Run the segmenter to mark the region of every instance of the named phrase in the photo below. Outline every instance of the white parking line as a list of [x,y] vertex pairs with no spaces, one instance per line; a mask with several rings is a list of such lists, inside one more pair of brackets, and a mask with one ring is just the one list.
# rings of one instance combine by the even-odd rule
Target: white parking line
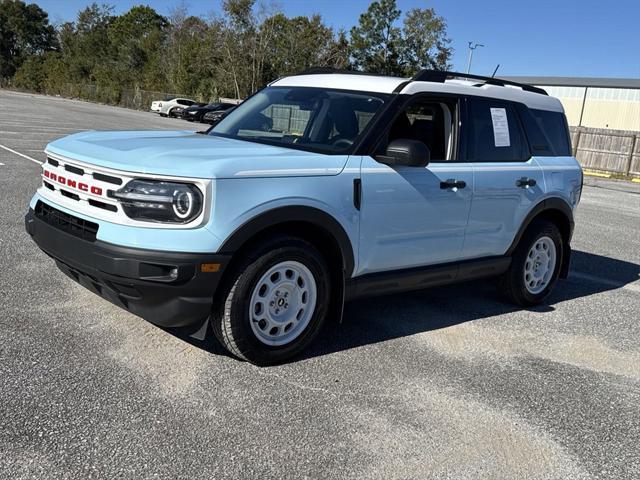
[[43,162],[40,161],[31,157],[16,151],[10,148],[0,144],[0,148],[15,154],[40,165],[42,165]]

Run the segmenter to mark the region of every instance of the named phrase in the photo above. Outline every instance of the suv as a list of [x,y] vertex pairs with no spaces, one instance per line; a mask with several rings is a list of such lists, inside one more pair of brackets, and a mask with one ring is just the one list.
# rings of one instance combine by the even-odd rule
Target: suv
[[29,234],[68,276],[106,299],[162,327],[190,327],[201,340],[210,326],[218,340],[236,357],[261,365],[278,363],[305,349],[328,319],[340,321],[344,300],[495,276],[504,295],[520,306],[540,303],[568,272],[574,211],[581,197],[582,171],[572,154],[566,119],[559,101],[537,88],[496,79],[446,72],[422,71],[411,79],[319,70],[279,79],[253,95],[204,135],[183,131],[81,132],[48,144],[41,185],[31,201],[25,224]]

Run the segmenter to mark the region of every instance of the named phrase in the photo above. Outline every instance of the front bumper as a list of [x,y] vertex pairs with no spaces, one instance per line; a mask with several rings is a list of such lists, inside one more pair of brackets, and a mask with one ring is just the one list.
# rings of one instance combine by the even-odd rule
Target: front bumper
[[[191,253],[180,253],[122,247],[97,240],[92,241],[78,237],[39,217],[31,208],[24,219],[26,229],[38,246],[56,261],[58,268],[75,281],[109,301],[155,324],[165,327],[176,327],[192,325],[205,320],[211,311],[214,293],[220,281],[224,268],[230,260],[230,255]],[[217,271],[204,272],[202,264],[219,264]]]

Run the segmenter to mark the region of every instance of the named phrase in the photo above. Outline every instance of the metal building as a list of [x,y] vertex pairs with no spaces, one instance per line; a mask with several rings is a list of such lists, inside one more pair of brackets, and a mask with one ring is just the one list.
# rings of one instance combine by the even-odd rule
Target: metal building
[[640,131],[640,79],[572,77],[529,77],[520,76],[516,77],[503,77],[506,79],[538,86],[545,89],[549,94],[559,99],[563,104],[567,117],[570,126],[623,130],[628,131]]

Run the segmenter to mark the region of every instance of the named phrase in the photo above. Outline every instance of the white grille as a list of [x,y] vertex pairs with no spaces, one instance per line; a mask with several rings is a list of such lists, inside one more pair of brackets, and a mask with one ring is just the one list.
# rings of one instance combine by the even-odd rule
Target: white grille
[[[47,161],[42,166],[42,177],[43,183],[38,192],[42,197],[71,210],[91,217],[108,221],[113,223],[134,225],[155,228],[193,228],[203,222],[208,216],[209,210],[207,200],[210,194],[211,182],[199,179],[187,179],[145,174],[138,175],[126,172],[96,166],[82,162],[67,159],[46,151]],[[155,223],[130,219],[124,212],[116,199],[110,197],[109,192],[118,190],[135,178],[153,179],[169,181],[173,180],[183,182],[187,180],[197,185],[203,194],[205,207],[202,214],[198,218],[186,225],[181,225],[162,223]]]

